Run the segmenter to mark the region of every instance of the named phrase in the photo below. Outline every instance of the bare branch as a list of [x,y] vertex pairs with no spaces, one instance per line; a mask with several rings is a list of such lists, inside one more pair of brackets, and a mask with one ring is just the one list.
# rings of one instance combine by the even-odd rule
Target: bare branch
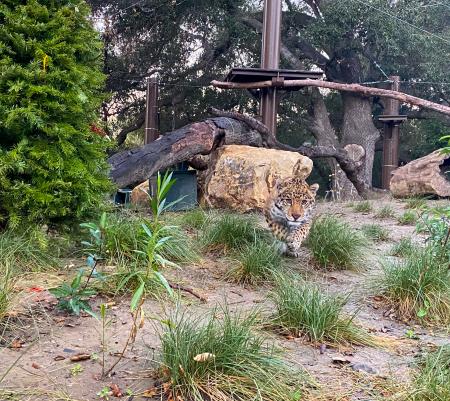
[[[450,115],[450,107],[433,102],[403,93],[394,91],[377,88],[367,87],[357,84],[347,84],[317,80],[304,79],[306,80],[290,80],[284,82],[284,87],[301,87],[305,86],[312,87],[318,87],[341,91],[356,93],[360,95],[369,97],[374,96],[385,97],[397,100],[401,102],[429,109],[448,115]],[[265,81],[250,83],[240,83],[216,81],[212,81],[211,84],[216,87],[226,89],[250,89],[273,87],[272,81]]]

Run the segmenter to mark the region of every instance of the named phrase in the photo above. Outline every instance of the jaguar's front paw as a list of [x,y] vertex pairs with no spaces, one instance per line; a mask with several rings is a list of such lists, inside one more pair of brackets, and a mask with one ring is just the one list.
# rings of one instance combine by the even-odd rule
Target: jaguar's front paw
[[286,255],[290,256],[291,257],[296,258],[300,257],[300,253],[297,251],[287,250]]

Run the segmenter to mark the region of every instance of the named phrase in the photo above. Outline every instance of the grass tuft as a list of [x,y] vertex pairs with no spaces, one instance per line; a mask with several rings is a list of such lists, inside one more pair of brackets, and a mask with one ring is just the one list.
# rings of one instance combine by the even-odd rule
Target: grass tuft
[[300,373],[288,368],[276,354],[273,348],[267,345],[266,339],[253,331],[258,317],[254,313],[244,316],[239,313],[232,315],[226,306],[214,311],[204,319],[193,317],[179,311],[165,323],[161,334],[162,360],[161,377],[166,394],[169,398],[194,401],[215,400],[225,401],[276,400],[289,400],[300,399],[303,394],[304,381]]
[[12,230],[8,230],[0,234],[0,275],[8,270],[12,276],[26,272],[41,272],[55,269],[57,266],[57,261],[49,250],[49,244],[48,240],[43,234],[36,235],[36,232],[30,231],[20,233]]
[[410,210],[406,211],[402,214],[402,215],[397,218],[398,223],[401,225],[413,225],[416,223],[417,219],[417,215],[414,211]]
[[259,224],[255,216],[247,215],[241,215],[226,213],[210,221],[208,225],[202,233],[201,242],[205,248],[220,250],[225,252],[229,251],[238,250],[243,246],[252,244],[256,240],[266,239],[268,235]]
[[208,219],[208,213],[204,209],[200,208],[196,208],[182,213],[181,216],[180,223],[182,227],[191,229],[200,230],[204,226]]
[[311,228],[306,244],[312,252],[314,258],[320,266],[329,268],[340,269],[359,269],[365,258],[365,249],[367,245],[367,239],[354,229],[347,223],[333,216],[324,216],[315,220]]
[[370,201],[360,201],[355,203],[353,207],[353,208],[355,212],[366,213],[370,213],[373,209],[372,205]]
[[409,237],[404,237],[396,244],[392,247],[389,253],[391,256],[404,257],[405,257],[411,254],[416,248],[417,250],[417,245],[413,243],[412,239]]
[[361,229],[363,233],[367,238],[372,240],[374,241],[381,242],[388,241],[390,237],[389,235],[389,231],[385,228],[377,224],[368,224],[362,226]]
[[426,200],[428,199],[421,197],[411,197],[406,199],[405,200],[405,208],[407,209],[411,209],[418,210],[423,209],[426,205]]
[[387,205],[377,210],[376,214],[375,212],[375,217],[380,219],[384,219],[391,218],[395,217],[395,213],[393,209],[390,205]]
[[283,263],[283,259],[279,251],[273,246],[268,245],[265,241],[257,240],[253,243],[245,246],[237,252],[234,257],[234,262],[232,267],[227,274],[227,278],[237,283],[254,285],[273,280],[275,276],[279,273]]
[[343,309],[348,299],[348,295],[342,296],[325,293],[317,286],[304,282],[296,282],[287,278],[282,278],[277,281],[276,287],[270,295],[276,310],[272,321],[285,332],[294,336],[304,336],[313,342],[326,342],[332,344],[376,345],[373,336],[354,324],[355,315],[346,317],[343,313]]
[[384,296],[390,306],[396,309],[399,317],[403,319],[419,319],[423,321],[450,323],[450,280],[448,266],[448,259],[440,253],[438,247],[428,246],[424,248],[419,248],[406,255],[404,260],[400,261],[388,260],[384,262],[383,275],[375,280],[374,284],[379,293]]
[[409,395],[408,400],[415,401],[443,401],[450,400],[450,345],[444,345],[433,352],[426,355],[422,360],[419,366],[413,382],[413,390]]
[[13,296],[14,292],[13,285],[13,281],[8,270],[0,276],[0,323],[7,315],[10,312],[13,305]]

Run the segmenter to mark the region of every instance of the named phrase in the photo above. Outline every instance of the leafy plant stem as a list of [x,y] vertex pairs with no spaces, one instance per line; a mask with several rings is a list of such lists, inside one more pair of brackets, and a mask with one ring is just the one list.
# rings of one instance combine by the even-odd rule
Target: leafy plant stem
[[104,375],[104,377],[108,376],[123,358],[128,347],[131,342],[133,342],[137,331],[137,320],[139,316],[141,313],[141,309],[144,302],[145,297],[142,297],[138,306],[134,312],[133,313],[133,319],[131,328],[128,337],[124,346],[122,350],[117,359]]

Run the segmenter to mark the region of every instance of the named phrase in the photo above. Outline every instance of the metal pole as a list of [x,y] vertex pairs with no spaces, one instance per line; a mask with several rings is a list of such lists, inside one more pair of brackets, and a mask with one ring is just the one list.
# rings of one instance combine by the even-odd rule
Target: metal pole
[[[265,0],[264,5],[264,15],[261,58],[261,68],[266,69],[279,69],[280,51],[281,19],[282,7],[281,0]],[[270,88],[261,90],[261,99],[260,112],[262,116],[262,121],[275,136],[276,132],[277,109],[278,105],[276,88]]]
[[158,118],[158,82],[157,78],[152,77],[147,80],[146,108],[145,121],[145,144],[150,143],[157,139],[159,135]]
[[[389,190],[392,171],[398,167],[399,161],[399,123],[389,122],[385,122],[384,125],[383,144],[382,181],[382,188]],[[395,116],[399,115],[399,101],[391,99],[387,99],[386,102],[385,114]],[[391,90],[395,91],[399,91],[400,87],[400,76],[390,76],[388,80],[391,80]]]

